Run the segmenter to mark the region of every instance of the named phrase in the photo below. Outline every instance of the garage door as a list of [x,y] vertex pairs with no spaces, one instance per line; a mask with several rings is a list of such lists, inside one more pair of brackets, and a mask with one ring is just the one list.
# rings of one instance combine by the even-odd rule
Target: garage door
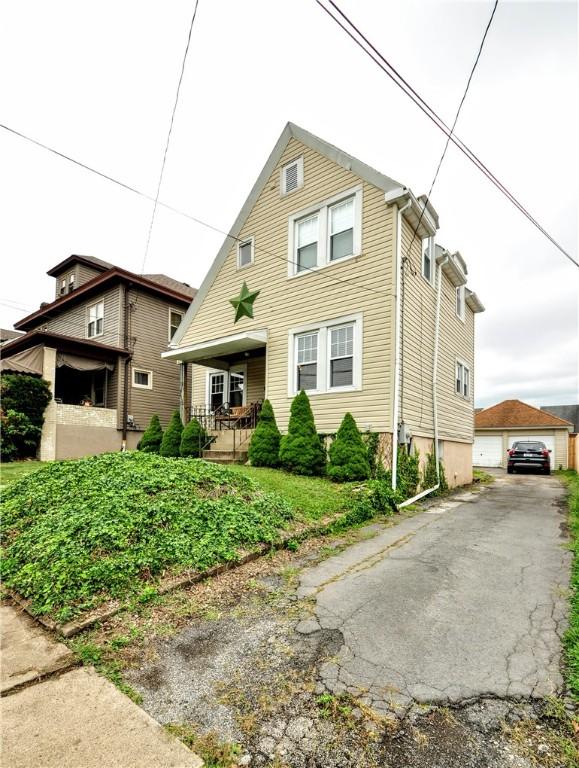
[[555,459],[555,441],[553,436],[537,435],[516,435],[510,434],[508,440],[508,445],[510,449],[515,441],[539,441],[545,444],[546,448],[551,450],[551,469],[556,468]]
[[502,435],[486,435],[484,436],[475,436],[473,447],[473,465],[485,467],[499,467],[503,465],[502,446]]

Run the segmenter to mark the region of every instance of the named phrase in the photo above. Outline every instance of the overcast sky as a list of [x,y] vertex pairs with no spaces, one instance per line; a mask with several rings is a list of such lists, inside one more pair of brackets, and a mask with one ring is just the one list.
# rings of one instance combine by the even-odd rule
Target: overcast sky
[[[428,189],[444,143],[444,137],[411,101],[335,26],[313,0],[200,0],[160,199],[224,230],[228,230],[287,120],[291,120],[421,193]],[[193,1],[102,0],[98,3],[23,1],[3,4],[0,20],[0,121],[151,195],[155,192]],[[487,308],[476,320],[476,401],[483,406],[512,396],[536,404],[578,402],[578,271],[451,145],[432,198],[442,223],[437,242],[462,254],[468,263],[469,283]],[[500,2],[456,132],[552,234],[577,260],[577,4],[509,2]],[[0,323],[5,328],[54,295],[46,270],[70,254],[90,254],[141,273],[152,204],[0,130],[0,252],[1,256]],[[448,123],[452,121],[493,3],[459,3],[341,0],[341,6]],[[185,218],[159,208],[144,272],[163,272],[199,287],[223,237]]]

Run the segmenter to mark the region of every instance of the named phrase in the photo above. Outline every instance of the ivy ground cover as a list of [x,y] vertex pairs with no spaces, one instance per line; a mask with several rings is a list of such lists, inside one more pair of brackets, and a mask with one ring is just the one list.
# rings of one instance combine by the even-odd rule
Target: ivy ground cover
[[52,463],[7,487],[1,504],[3,536],[1,572],[4,585],[31,600],[31,611],[65,621],[108,600],[148,594],[156,577],[188,570],[202,571],[213,565],[235,559],[240,551],[262,543],[274,543],[292,520],[292,508],[279,495],[266,493],[250,477],[200,460],[167,458],[139,452],[130,452]]

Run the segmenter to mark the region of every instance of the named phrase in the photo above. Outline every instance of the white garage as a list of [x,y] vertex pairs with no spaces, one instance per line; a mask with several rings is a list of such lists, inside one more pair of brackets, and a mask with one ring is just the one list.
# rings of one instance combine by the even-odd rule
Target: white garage
[[536,408],[518,400],[508,400],[475,413],[475,432],[473,446],[473,466],[490,467],[506,467],[508,451],[516,441],[540,441],[550,450],[551,469],[568,468],[568,454],[569,434],[573,428],[573,424],[545,411]]
[[488,467],[499,467],[503,465],[503,442],[502,435],[475,435],[473,446],[473,466]]

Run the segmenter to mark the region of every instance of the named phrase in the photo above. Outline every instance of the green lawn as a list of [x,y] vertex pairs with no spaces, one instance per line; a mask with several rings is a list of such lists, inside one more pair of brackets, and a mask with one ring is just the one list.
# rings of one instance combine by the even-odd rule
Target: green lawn
[[18,461],[16,462],[2,462],[0,469],[0,488],[3,488],[7,486],[11,483],[37,470],[46,464],[45,462],[35,461]]
[[569,490],[569,521],[572,539],[572,547],[574,554],[574,559],[572,567],[570,603],[569,628],[565,636],[566,672],[568,686],[575,700],[579,702],[579,475],[573,470],[566,471],[557,473],[568,486]]
[[266,491],[280,494],[292,507],[299,516],[312,520],[316,520],[343,510],[348,507],[351,497],[349,484],[336,484],[325,478],[303,476],[290,474],[282,470],[242,465],[231,465],[229,469],[242,474],[258,482],[261,487]]

